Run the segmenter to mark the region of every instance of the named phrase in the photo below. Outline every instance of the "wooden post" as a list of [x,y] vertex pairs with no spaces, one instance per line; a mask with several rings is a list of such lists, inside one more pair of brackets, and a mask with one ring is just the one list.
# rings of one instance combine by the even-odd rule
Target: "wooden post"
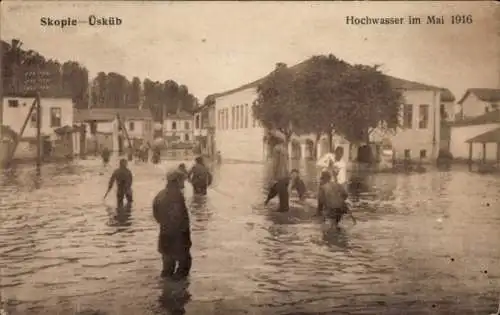
[[40,93],[37,91],[35,100],[37,105],[37,111],[36,109],[37,115],[37,121],[36,119],[37,127],[36,125],[37,133],[37,160],[36,162],[37,170],[39,170],[42,164],[42,150],[43,146],[41,134],[41,116],[42,118],[41,112],[41,108]]
[[31,106],[27,116],[26,117],[22,127],[18,136],[14,139],[14,143],[8,157],[7,162],[10,162],[13,158],[19,142],[22,137],[24,133],[24,131],[31,117],[33,112],[37,105],[36,100],[37,99],[35,99]]

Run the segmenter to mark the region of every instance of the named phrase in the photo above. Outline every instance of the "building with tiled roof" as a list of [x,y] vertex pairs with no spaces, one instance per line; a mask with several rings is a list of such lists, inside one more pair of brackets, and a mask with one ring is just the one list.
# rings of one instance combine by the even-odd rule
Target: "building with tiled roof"
[[461,110],[461,116],[465,118],[466,117],[472,117],[481,115],[487,112],[497,110],[495,109],[500,109],[500,89],[486,88],[469,88],[464,94],[462,98],[457,102],[460,106]]
[[[406,101],[403,111],[405,119],[401,122],[404,127],[398,130],[395,135],[375,134],[373,141],[381,141],[388,136],[397,158],[409,157],[415,159],[431,160],[435,158],[440,148],[440,126],[442,109],[453,108],[454,96],[447,88],[397,78],[392,76],[387,76],[395,89],[401,90]],[[266,159],[268,148],[265,142],[265,131],[262,125],[253,117],[252,105],[256,98],[258,85],[265,80],[267,76],[230,90],[210,95],[206,98],[214,103],[215,127],[216,146],[225,160],[262,161]],[[322,138],[313,152],[315,136],[301,136],[290,144],[289,151],[294,158],[317,158],[329,151],[327,137]],[[356,149],[339,136],[334,139],[335,146],[344,146],[349,158],[356,158]],[[313,59],[309,59],[289,68],[293,71],[301,72]]]

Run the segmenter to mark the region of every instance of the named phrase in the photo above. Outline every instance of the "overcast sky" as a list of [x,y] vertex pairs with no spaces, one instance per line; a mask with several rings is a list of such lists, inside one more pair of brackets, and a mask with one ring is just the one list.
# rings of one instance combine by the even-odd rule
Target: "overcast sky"
[[[317,54],[333,54],[351,63],[382,64],[385,73],[406,79],[450,88],[459,99],[468,87],[500,87],[499,5],[489,2],[317,2],[277,3],[241,2],[186,2],[170,3],[100,2],[70,3],[52,2],[8,3],[2,1],[1,38],[8,41],[14,37],[23,40],[23,48],[36,50],[48,57],[62,61],[75,60],[85,65],[93,77],[98,71],[118,72],[130,78],[134,76],[162,81],[172,79],[188,86],[191,92],[201,100],[208,94],[225,91],[257,79],[269,73],[278,61],[292,65]],[[345,23],[345,16],[396,17],[418,16],[423,17],[430,14],[445,15],[447,25],[352,26]],[[86,25],[63,29],[55,27],[49,28],[40,26],[40,18],[45,16],[55,18],[73,17],[85,21],[91,14],[120,17],[124,24],[116,27],[94,27]],[[451,25],[449,17],[454,14],[472,14],[473,23],[469,25]]]

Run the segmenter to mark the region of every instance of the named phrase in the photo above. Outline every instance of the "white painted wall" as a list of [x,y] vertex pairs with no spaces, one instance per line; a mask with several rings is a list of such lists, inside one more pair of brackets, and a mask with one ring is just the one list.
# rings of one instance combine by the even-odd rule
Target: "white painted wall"
[[[400,159],[404,158],[404,154],[405,150],[410,150],[410,155],[412,159],[419,159],[421,150],[425,150],[427,158],[424,160],[431,160],[436,158],[439,150],[440,134],[440,91],[428,91],[420,90],[418,91],[410,90],[404,92],[405,103],[413,106],[412,128],[406,129],[399,129],[392,135],[388,137],[391,141],[395,152],[396,158]],[[419,129],[419,105],[429,105],[429,117],[427,129]]]
[[[216,146],[224,159],[255,162],[261,162],[265,159],[263,138],[265,134],[264,128],[258,124],[254,126],[251,105],[257,96],[255,88],[250,88],[217,98],[215,107],[214,116],[216,123]],[[246,114],[248,117],[248,128],[232,128],[231,113],[233,106],[245,105],[243,104],[249,104]],[[223,124],[218,113],[221,110],[226,110],[229,116],[228,121],[228,129],[222,128]]]
[[[61,98],[41,98],[41,130],[42,134],[49,135],[53,133],[55,128],[56,129],[63,126],[73,126],[73,104],[71,99]],[[19,133],[32,105],[34,98],[12,97],[5,97],[3,100],[3,124],[8,126],[18,133]],[[50,124],[51,108],[61,108],[61,126],[57,127],[52,127]],[[36,124],[32,123],[30,118],[24,132],[23,137],[36,137]],[[19,104],[18,108],[9,106],[9,100],[17,100]]]
[[[496,123],[497,124],[488,124],[469,126],[455,126],[451,127],[451,131],[450,150],[454,158],[469,159],[469,144],[465,142],[471,138],[500,127],[500,124]],[[487,159],[495,161],[496,159],[496,144],[487,144]],[[477,159],[482,157],[482,144],[473,144],[473,159]]]
[[486,113],[485,109],[487,106],[490,111],[492,110],[491,104],[490,104],[481,100],[475,95],[471,93],[470,93],[467,98],[463,101],[461,105],[463,112],[464,116],[469,117],[473,117],[482,115]]
[[[179,141],[184,142],[190,142],[194,140],[194,122],[193,118],[189,119],[171,119],[167,118],[164,120],[163,131],[164,135],[169,136],[176,135],[180,137]],[[175,121],[176,129],[173,128],[173,124]],[[184,125],[188,122],[188,126]],[[185,138],[187,134],[188,139]]]
[[[217,118],[216,139],[217,147],[226,159],[231,159],[247,161],[262,161],[265,157],[263,146],[264,129],[260,126],[253,127],[253,120],[251,106],[248,107],[249,123],[248,128],[232,128],[231,115],[231,110],[232,106],[245,104],[252,104],[257,95],[254,87],[228,95],[222,96],[216,99],[215,117]],[[418,91],[411,90],[403,92],[407,104],[413,105],[412,129],[400,129],[394,134],[389,136],[392,142],[396,154],[396,158],[403,158],[405,150],[409,148],[411,157],[415,159],[419,159],[421,149],[426,151],[427,160],[435,159],[439,150],[440,132],[440,92],[420,90]],[[428,127],[425,129],[418,129],[419,115],[419,105],[429,105]],[[228,129],[221,128],[219,111],[227,109],[228,119]],[[337,136],[334,140],[335,145],[339,145],[342,141]],[[347,154],[349,145],[344,142],[345,151]],[[321,141],[318,150],[321,151]]]

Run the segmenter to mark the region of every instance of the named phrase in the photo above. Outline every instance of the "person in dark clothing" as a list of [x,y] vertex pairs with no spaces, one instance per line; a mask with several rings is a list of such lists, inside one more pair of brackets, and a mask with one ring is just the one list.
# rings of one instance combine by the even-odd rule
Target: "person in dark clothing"
[[161,152],[160,148],[154,148],[153,150],[152,159],[152,163],[154,164],[158,164],[160,162],[161,156]]
[[121,159],[119,168],[114,171],[109,181],[108,188],[105,198],[111,190],[116,180],[117,190],[116,196],[117,198],[117,207],[122,207],[124,198],[126,198],[128,204],[131,204],[133,200],[132,195],[132,186],[133,176],[131,172],[127,166],[128,163],[126,159]]
[[180,163],[182,164],[179,164],[178,170],[183,174],[184,174],[184,180],[187,180],[188,178],[189,173],[187,169],[185,164],[184,163]]
[[207,167],[204,164],[202,156],[195,158],[195,164],[188,173],[188,179],[191,183],[193,187],[194,194],[201,195],[207,195],[207,189],[212,183],[212,175]]
[[332,174],[328,171],[323,171],[320,178],[320,186],[318,196],[317,215],[323,215],[325,219],[330,219],[334,220],[336,228],[345,214],[349,213],[352,219],[354,224],[357,223],[346,202],[348,195],[344,186],[338,183],[336,178],[336,174],[334,173],[332,181]]
[[270,200],[277,196],[279,197],[279,205],[278,212],[287,212],[289,209],[289,185],[290,179],[288,171],[288,151],[285,145],[285,139],[284,135],[277,131],[270,132],[270,141],[274,145],[272,151],[272,158],[271,177],[272,183],[268,193],[268,195],[264,204],[267,205]]
[[190,253],[191,245],[192,247],[189,215],[182,190],[184,186],[184,174],[178,170],[167,173],[167,184],[166,188],[159,192],[154,199],[153,204],[153,215],[155,219],[160,225],[160,230],[158,244],[158,250],[162,256],[163,269],[160,276],[172,278],[178,280],[185,278],[189,275],[192,264],[192,258]]
[[304,200],[306,196],[306,187],[304,181],[300,178],[300,174],[298,170],[296,169],[292,169],[291,174],[291,179],[290,190],[296,190],[300,200]]
[[101,152],[101,157],[104,165],[107,165],[109,162],[111,153],[109,149],[106,147],[105,146]]

